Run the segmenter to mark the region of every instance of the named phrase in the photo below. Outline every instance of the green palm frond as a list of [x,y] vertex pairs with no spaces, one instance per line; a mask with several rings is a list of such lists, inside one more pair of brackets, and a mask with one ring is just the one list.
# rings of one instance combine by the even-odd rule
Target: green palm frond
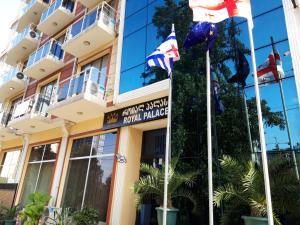
[[247,199],[244,198],[242,193],[238,190],[231,184],[226,184],[226,185],[218,187],[216,191],[214,193],[214,204],[218,207],[220,207],[222,202],[227,202],[234,199],[238,199],[238,200],[243,202],[247,202]]
[[257,179],[257,170],[255,164],[255,163],[250,161],[247,165],[247,170],[243,177],[242,178],[242,182],[244,189],[244,191],[250,191],[254,190],[254,184]]
[[[150,195],[156,200],[157,204],[163,204],[164,188],[164,181],[165,179],[164,174],[165,168],[163,164],[162,169],[154,168],[153,166],[146,164],[141,164],[141,170],[142,176],[134,184],[132,188],[133,191],[136,195],[136,204],[138,205],[142,203],[145,198]],[[187,189],[193,186],[199,173],[199,172],[180,173],[176,171],[175,172],[176,160],[171,162],[169,168],[169,172],[168,195],[168,201],[171,206],[171,199],[178,195],[178,190],[185,188]],[[192,198],[188,197],[193,203]],[[180,197],[184,197],[183,195]]]
[[243,171],[244,169],[244,165],[243,165],[237,160],[230,156],[224,155],[222,159],[220,160],[220,164],[222,168],[227,174],[236,178],[240,177],[240,171]]

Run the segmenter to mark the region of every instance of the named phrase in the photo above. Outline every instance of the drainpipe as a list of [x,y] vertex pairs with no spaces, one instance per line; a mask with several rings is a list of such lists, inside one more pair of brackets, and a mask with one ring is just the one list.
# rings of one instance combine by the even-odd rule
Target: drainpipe
[[119,29],[118,36],[117,59],[116,57],[116,68],[115,79],[114,90],[113,103],[116,104],[117,102],[117,98],[119,94],[121,70],[121,62],[122,54],[123,42],[124,28],[125,14],[126,0],[121,0],[120,11],[120,16],[119,21],[120,21],[118,29]]
[[59,189],[60,183],[61,178],[64,164],[65,155],[67,150],[68,139],[69,135],[69,130],[72,125],[73,124],[65,121],[62,127],[62,138],[56,165],[55,173],[51,190],[51,197],[52,197],[49,204],[50,207],[54,207],[56,204],[57,197]]
[[28,152],[29,140],[30,137],[29,134],[24,134],[23,137],[23,145],[19,160],[17,166],[15,179],[16,183],[19,183],[21,177],[25,162],[27,153]]

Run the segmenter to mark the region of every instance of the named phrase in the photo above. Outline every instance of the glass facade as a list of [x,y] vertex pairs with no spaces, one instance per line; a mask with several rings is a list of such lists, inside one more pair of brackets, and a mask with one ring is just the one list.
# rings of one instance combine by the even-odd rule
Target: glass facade
[[[164,0],[144,0],[140,1],[132,0],[128,0],[126,4],[126,10],[123,45],[122,56],[122,60],[120,84],[120,94],[148,85],[147,84],[150,80],[156,78],[156,74],[144,78],[142,74],[146,72],[145,67],[145,60],[148,55],[152,53],[161,42],[163,38],[157,37],[157,29],[152,22],[152,17],[155,11],[155,8],[164,4]],[[166,76],[161,78],[165,80]]]
[[75,210],[78,210],[84,207],[95,208],[99,213],[100,217],[100,221],[105,222],[106,218],[108,203],[110,194],[110,190],[112,174],[112,170],[114,162],[114,155],[116,144],[116,133],[109,133],[90,137],[78,139],[74,140],[70,157],[63,197],[63,201],[62,205],[65,207],[69,207]]

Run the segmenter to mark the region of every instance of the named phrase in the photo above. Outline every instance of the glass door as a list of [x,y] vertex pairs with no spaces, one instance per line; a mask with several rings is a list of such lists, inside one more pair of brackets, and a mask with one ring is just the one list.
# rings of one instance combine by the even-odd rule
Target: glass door
[[43,115],[47,115],[47,110],[50,104],[51,98],[53,94],[55,91],[57,84],[57,80],[55,80],[49,83],[44,86],[42,86],[40,92],[38,100],[36,107],[36,112],[37,112]]

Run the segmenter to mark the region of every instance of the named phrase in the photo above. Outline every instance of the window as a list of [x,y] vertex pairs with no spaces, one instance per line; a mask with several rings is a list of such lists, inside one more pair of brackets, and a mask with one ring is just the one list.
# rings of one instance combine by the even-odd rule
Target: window
[[46,115],[48,107],[49,107],[53,93],[55,93],[55,91],[57,84],[57,80],[55,80],[51,82],[41,87],[41,88],[37,104],[36,105],[36,111],[44,115]]
[[19,149],[15,151],[5,152],[4,153],[0,166],[0,183],[15,183],[15,177],[17,166],[18,161],[20,153]]
[[54,172],[54,168],[58,152],[58,143],[54,143],[52,144],[43,145],[37,146],[32,148],[28,164],[24,182],[23,187],[23,191],[21,201],[21,205],[24,205],[25,201],[26,201],[27,197],[30,193],[37,192],[50,193],[50,188],[52,177]]
[[116,133],[109,133],[95,136],[78,139],[74,140],[71,152],[67,174],[63,197],[63,207],[69,207],[76,210],[86,207],[93,208],[99,212],[101,221],[105,223],[106,218],[112,174],[114,159],[114,155],[116,144]]

